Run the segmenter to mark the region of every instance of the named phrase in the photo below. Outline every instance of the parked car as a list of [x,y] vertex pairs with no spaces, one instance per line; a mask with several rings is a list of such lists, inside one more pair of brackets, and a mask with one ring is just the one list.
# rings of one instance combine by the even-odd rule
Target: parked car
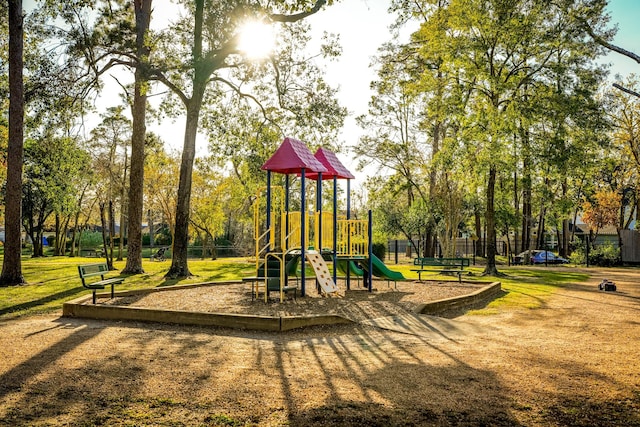
[[529,250],[523,252],[519,254],[514,257],[514,264],[544,264],[545,262],[549,264],[564,264],[570,261],[553,253],[549,251],[539,250]]

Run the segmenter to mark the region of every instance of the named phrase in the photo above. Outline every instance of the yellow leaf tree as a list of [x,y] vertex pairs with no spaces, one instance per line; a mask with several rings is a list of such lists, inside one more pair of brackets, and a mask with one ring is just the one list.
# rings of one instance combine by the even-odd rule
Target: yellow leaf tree
[[582,219],[590,227],[591,242],[593,242],[602,228],[606,226],[618,226],[620,207],[621,209],[622,196],[616,192],[604,190],[600,190],[594,195],[593,202],[589,201],[584,202],[582,208],[583,212]]

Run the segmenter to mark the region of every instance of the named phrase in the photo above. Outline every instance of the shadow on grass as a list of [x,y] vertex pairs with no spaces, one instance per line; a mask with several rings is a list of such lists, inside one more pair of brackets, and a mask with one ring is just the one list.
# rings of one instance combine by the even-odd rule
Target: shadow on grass
[[71,299],[69,297],[75,296],[85,291],[85,287],[79,286],[64,291],[49,295],[39,299],[18,304],[8,307],[0,309],[0,316],[7,314],[31,309],[54,301]]
[[532,268],[532,269],[503,270],[500,278],[503,279],[513,281],[525,281],[532,284],[556,285],[571,284],[578,282],[585,282],[590,276],[589,274],[581,272],[576,272],[568,270],[549,270]]

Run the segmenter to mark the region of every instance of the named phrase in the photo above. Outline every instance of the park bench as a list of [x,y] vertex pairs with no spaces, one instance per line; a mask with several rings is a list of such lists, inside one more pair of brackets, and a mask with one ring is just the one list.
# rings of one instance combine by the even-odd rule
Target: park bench
[[[83,287],[93,290],[93,304],[96,304],[96,291],[99,289],[105,289],[106,286],[111,286],[111,298],[114,298],[114,285],[122,283],[125,279],[121,277],[107,278],[105,280],[105,274],[110,272],[106,263],[95,263],[93,264],[78,265],[78,269]],[[85,279],[87,278],[91,278],[99,276],[100,280],[91,282]]]
[[[410,270],[418,273],[418,280],[422,281],[421,277],[422,273],[436,273],[457,275],[459,283],[461,281],[461,277],[464,272],[465,274],[464,267],[470,265],[470,260],[467,258],[445,258],[423,257],[414,258],[414,266],[419,267]],[[436,270],[426,267],[440,267],[440,269]]]
[[80,251],[81,255],[89,257],[97,257],[99,258],[103,256],[103,252],[102,249],[98,248],[89,248],[87,249],[81,249]]

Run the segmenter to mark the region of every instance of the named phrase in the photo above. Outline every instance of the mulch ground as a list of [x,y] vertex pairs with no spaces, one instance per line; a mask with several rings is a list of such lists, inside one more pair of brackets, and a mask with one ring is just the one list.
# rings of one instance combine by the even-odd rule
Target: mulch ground
[[[449,425],[472,426],[640,426],[640,363],[637,358],[640,335],[640,276],[636,269],[588,270],[593,275],[589,283],[568,285],[541,300],[540,309],[501,310],[498,314],[464,315],[448,321],[448,328],[430,336],[400,333],[361,324],[320,327],[284,333],[253,332],[223,329],[62,318],[58,315],[36,316],[0,323],[0,425],[14,426],[49,425],[60,426],[127,425],[146,426],[251,425],[338,426]],[[618,292],[599,292],[596,286],[603,276],[617,282]],[[390,306],[392,301],[368,301]],[[395,298],[411,292],[400,289]],[[524,286],[512,292],[528,292]]]
[[387,316],[416,312],[426,303],[443,299],[467,295],[489,284],[485,282],[429,281],[421,282],[416,281],[392,282],[381,280],[373,280],[372,293],[359,282],[353,281],[349,290],[343,280],[338,280],[339,291],[328,294],[316,291],[315,280],[307,280],[304,297],[300,297],[301,290],[299,286],[297,299],[293,294],[286,295],[281,303],[279,292],[271,292],[266,302],[262,286],[257,298],[252,298],[250,283],[216,284],[200,287],[173,288],[149,294],[117,297],[111,300],[99,300],[100,304],[190,311],[210,313],[233,313],[263,316],[302,316],[326,314],[334,314],[342,316],[355,322]]

